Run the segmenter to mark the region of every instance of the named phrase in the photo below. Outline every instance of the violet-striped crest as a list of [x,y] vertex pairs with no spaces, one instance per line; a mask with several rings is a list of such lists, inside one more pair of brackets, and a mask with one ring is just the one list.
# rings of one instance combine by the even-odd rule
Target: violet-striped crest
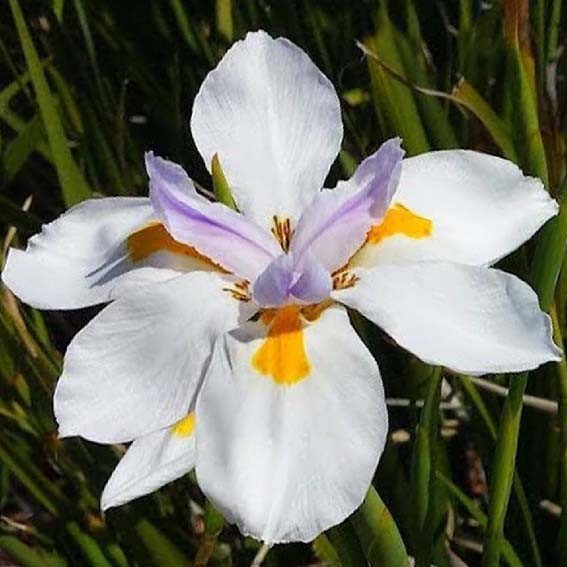
[[102,508],[116,506],[154,490],[196,466],[198,482],[208,497],[245,533],[268,542],[310,540],[350,515],[362,502],[384,447],[388,426],[384,393],[378,365],[350,325],[346,307],[356,310],[389,333],[397,343],[426,362],[470,374],[527,370],[561,356],[552,340],[548,316],[541,312],[534,292],[525,283],[490,266],[527,240],[558,210],[539,180],[525,177],[515,165],[503,159],[471,151],[440,151],[404,159],[401,140],[392,138],[361,163],[351,178],[328,190],[322,186],[343,140],[340,103],[333,87],[303,51],[289,41],[256,31],[233,45],[204,82],[194,102],[191,124],[194,141],[208,169],[217,155],[239,210],[234,210],[200,196],[183,167],[147,152],[149,198],[111,198],[87,201],[65,213],[29,241],[26,251],[11,249],[1,278],[22,301],[43,309],[70,309],[109,302],[70,344],[55,395],[55,412],[61,436],[77,435],[99,443],[133,442],[111,477],[102,496]]

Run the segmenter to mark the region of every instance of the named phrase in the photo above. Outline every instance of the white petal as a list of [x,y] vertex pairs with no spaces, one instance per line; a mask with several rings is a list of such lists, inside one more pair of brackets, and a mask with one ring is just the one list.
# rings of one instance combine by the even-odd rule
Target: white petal
[[42,232],[29,240],[26,251],[11,249],[2,275],[3,282],[21,300],[35,307],[45,309],[68,309],[79,308],[111,300],[133,286],[163,280],[179,274],[172,269],[173,262],[170,257],[154,255],[153,262],[142,262],[136,265],[130,260],[125,241],[131,233],[144,226],[154,215],[148,198],[106,198],[86,201],[74,207],[53,222],[43,227]]
[[295,219],[321,188],[330,167],[339,151],[343,132],[338,98],[332,85],[300,48],[283,38],[273,39],[264,31],[249,34],[230,48],[217,67],[206,78],[195,100],[190,126],[196,144],[210,172],[212,158],[216,152],[240,209],[263,226],[271,229],[273,215]]
[[180,434],[176,432],[175,427],[170,427],[147,435],[134,441],[118,464],[105,487],[101,499],[101,506],[102,510],[121,505],[152,492],[166,484],[184,475],[194,468],[195,460],[195,438],[192,431],[187,433]]
[[360,505],[368,488],[384,446],[387,430],[387,415],[381,378],[375,361],[350,326],[346,311],[337,305],[329,308],[304,330],[306,351],[311,370],[307,376],[293,384],[281,384],[253,369],[251,361],[263,341],[265,330],[263,323],[250,323],[219,340],[197,406],[197,475],[200,487],[224,513],[230,521],[236,522],[243,533],[268,542],[310,541],[324,530],[342,521]]
[[236,326],[242,316],[246,320],[251,313],[249,305],[236,301],[223,289],[231,283],[216,273],[193,272],[168,281],[147,286],[134,293],[121,297],[107,307],[76,336],[66,352],[63,372],[56,389],[54,403],[60,436],[77,435],[96,442],[105,443],[127,442],[174,423],[187,413],[205,371],[217,335]]
[[445,366],[458,372],[475,375],[494,372],[511,372],[532,369],[546,362],[560,359],[560,350],[552,343],[550,318],[540,310],[536,295],[530,287],[515,276],[494,269],[432,262],[426,263],[380,265],[370,270],[361,270],[358,274],[360,279],[354,287],[333,293],[334,298],[355,309],[386,331],[402,346],[426,362]]
[[511,162],[497,157],[472,151],[449,150],[423,154],[403,161],[401,179],[393,201],[394,206],[401,204],[415,214],[432,221],[432,235],[424,238],[410,238],[401,234],[390,236],[373,245],[366,245],[355,261],[359,265],[370,266],[380,262],[396,262],[430,260],[440,260],[472,265],[491,265],[524,243],[550,218],[559,212],[557,203],[550,197],[539,180],[524,176],[519,168]]

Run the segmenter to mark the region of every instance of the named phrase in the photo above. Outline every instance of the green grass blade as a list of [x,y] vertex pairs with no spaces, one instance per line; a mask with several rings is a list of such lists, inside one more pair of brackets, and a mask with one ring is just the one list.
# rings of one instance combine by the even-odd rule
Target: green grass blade
[[61,24],[63,20],[63,14],[64,10],[65,0],[52,0],[52,9],[55,16],[60,25]]
[[0,535],[0,550],[6,553],[16,561],[18,566],[23,567],[64,567],[68,564],[63,558],[57,555],[38,548],[35,549],[28,546],[16,537],[9,535]]
[[[522,515],[526,537],[528,538],[534,566],[541,566],[542,562],[541,553],[539,547],[533,519],[530,509],[529,502],[525,492],[524,486],[518,473],[515,472],[513,482],[513,488],[516,499]],[[495,441],[497,438],[497,427],[487,407],[477,389],[468,376],[460,375],[460,381],[466,393],[473,403],[483,422],[491,438]]]
[[45,134],[42,121],[39,116],[34,116],[19,132],[16,137],[7,144],[3,157],[3,172],[6,183],[10,183],[18,173],[22,167],[37,148],[43,139]]
[[34,498],[47,510],[56,517],[64,508],[65,500],[62,495],[52,482],[37,468],[28,455],[22,455],[18,450],[20,447],[4,437],[0,437],[0,460],[9,468],[12,473],[27,489]]
[[10,6],[22,48],[37,98],[37,101],[49,142],[62,191],[63,197],[66,205],[71,206],[89,197],[91,192],[83,176],[73,159],[65,135],[59,112],[51,93],[34,44],[19,4],[19,0],[9,0]]
[[153,564],[171,567],[187,567],[189,563],[188,559],[185,555],[168,537],[145,518],[139,518],[135,527],[136,532],[144,544]]
[[320,534],[314,541],[312,545],[315,555],[324,563],[332,567],[343,567],[337,552],[331,543],[329,539],[325,534]]
[[353,527],[348,520],[330,529],[326,533],[340,561],[341,567],[366,567],[367,563],[365,556],[362,550]]
[[513,140],[505,124],[486,101],[466,80],[462,79],[453,91],[451,99],[464,107],[474,114],[485,127],[506,158],[516,162],[519,161]]
[[[410,155],[414,155],[428,151],[430,147],[416,103],[410,90],[391,76],[374,60],[368,58],[369,69],[373,91],[374,104],[377,114],[385,123],[388,129],[387,135],[400,135],[404,141],[404,146]],[[393,25],[388,14],[386,6],[382,4],[378,11],[377,30],[373,37],[364,42],[365,46],[388,64],[397,72],[404,75],[403,65],[396,41]]]
[[228,42],[232,41],[234,37],[234,31],[232,11],[232,0],[216,0],[215,6],[216,10],[216,25],[219,32]]
[[373,486],[371,486],[361,506],[351,517],[351,521],[365,556],[372,567],[408,567],[409,561],[404,543],[393,518]]
[[438,434],[438,422],[442,375],[441,367],[432,368],[431,376],[427,379],[427,390],[412,452],[411,469],[411,487],[415,512],[415,522],[416,540],[418,544],[416,554],[416,565],[429,565],[433,548],[432,533],[431,526],[427,525],[427,521],[432,504],[435,464],[435,445]]
[[33,215],[24,211],[19,207],[2,195],[0,195],[0,221],[7,226],[13,226],[26,235],[34,234],[41,228],[41,221]]
[[532,265],[532,284],[539,293],[540,303],[544,309],[549,309],[553,300],[553,295],[563,263],[567,242],[567,175],[563,182],[559,197],[560,209],[559,215],[548,222],[542,230],[538,238],[536,251]]
[[93,567],[113,567],[105,556],[103,551],[94,538],[82,530],[76,522],[69,522],[66,527],[67,534],[72,542],[73,546],[77,548],[82,558],[82,565]]
[[[507,68],[511,81],[508,86],[509,100],[513,113],[512,120],[518,132],[516,146],[522,145],[526,149],[519,153],[521,162],[529,173],[539,176],[548,187],[548,174],[546,158],[541,136],[533,82],[528,68],[530,57],[526,47],[524,29],[529,24],[525,19],[529,13],[529,5],[526,0],[506,0],[504,4],[505,12],[504,28],[507,45]],[[527,384],[528,374],[524,372],[511,378],[510,388],[501,415],[490,487],[489,515],[483,557],[483,567],[491,567],[498,564],[504,532],[504,526],[514,474],[515,464],[523,402],[523,397]],[[555,284],[548,278],[542,280],[532,273],[542,287],[535,287],[539,297],[552,297]],[[535,270],[547,261],[547,249],[539,247],[533,265]],[[543,309],[549,309],[550,305],[541,304]]]
[[[471,499],[451,481],[437,470],[436,476],[439,481],[443,483],[448,490],[461,504],[471,515],[483,529],[487,526],[487,516],[472,499]],[[522,567],[523,564],[510,543],[504,539],[502,549],[502,554],[507,563],[512,567]]]

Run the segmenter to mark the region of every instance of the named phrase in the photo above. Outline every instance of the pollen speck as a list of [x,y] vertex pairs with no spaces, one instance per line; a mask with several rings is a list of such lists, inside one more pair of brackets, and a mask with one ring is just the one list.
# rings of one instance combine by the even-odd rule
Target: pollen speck
[[180,420],[171,427],[171,431],[172,435],[179,437],[186,437],[190,436],[193,432],[195,427],[195,413],[191,412],[184,418]]
[[268,333],[262,344],[254,354],[251,361],[253,367],[258,373],[271,377],[277,384],[289,386],[295,384],[308,376],[311,370],[311,366],[305,349],[303,325],[299,308],[291,305],[274,311],[267,311],[262,315],[261,320],[268,328]]

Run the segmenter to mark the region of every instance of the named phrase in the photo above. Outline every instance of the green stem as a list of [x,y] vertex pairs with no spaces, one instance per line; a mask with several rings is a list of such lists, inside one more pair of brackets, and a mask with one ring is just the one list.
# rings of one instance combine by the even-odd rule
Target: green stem
[[490,490],[490,498],[488,522],[484,544],[483,567],[496,567],[499,563],[504,524],[514,475],[515,463],[523,401],[523,397],[526,387],[528,374],[525,372],[515,376],[512,376],[508,396],[505,402],[501,417],[498,436],[496,444],[494,462],[492,468],[493,472]]
[[[539,549],[532,516],[530,511],[529,504],[522,481],[517,471],[514,475],[513,488],[521,513],[523,517],[526,535],[529,541],[534,567],[538,567],[542,565],[541,553]],[[497,428],[491,415],[477,389],[468,376],[460,375],[461,384],[478,412],[492,440],[496,442],[497,436]],[[486,522],[482,525],[486,528]]]
[[432,463],[432,439],[435,434],[438,421],[438,412],[442,377],[441,368],[437,367],[433,370],[416,434],[415,447],[412,458],[412,483],[414,491],[415,513],[419,532],[423,531],[429,506],[430,486]]
[[[562,512],[560,519],[560,525],[558,542],[559,544],[559,563],[563,563],[567,562],[567,365],[564,358],[556,366],[559,390],[559,426],[561,435],[560,440],[560,477],[561,481],[560,500]],[[564,346],[562,334],[555,305],[551,310],[551,314],[554,330],[554,337],[556,344],[563,348]]]

